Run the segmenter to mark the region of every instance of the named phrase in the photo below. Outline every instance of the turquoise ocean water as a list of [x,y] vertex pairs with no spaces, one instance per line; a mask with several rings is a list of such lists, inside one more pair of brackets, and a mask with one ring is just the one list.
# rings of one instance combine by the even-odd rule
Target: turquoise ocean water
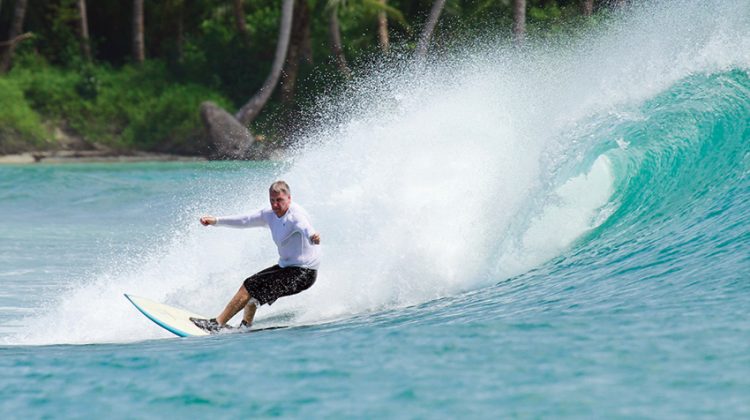
[[[38,165],[0,167],[0,412],[3,418],[76,417],[225,417],[245,415],[266,417],[529,418],[746,418],[750,416],[750,7],[745,1],[678,2],[635,8],[607,27],[565,47],[533,45],[521,52],[488,42],[431,63],[418,75],[404,69],[383,69],[319,108],[320,128],[301,137],[304,148],[283,163],[244,162]],[[267,231],[205,228],[197,223],[199,215],[245,212],[266,204],[266,186],[277,177],[290,181],[294,199],[307,208],[323,238],[323,263],[314,288],[259,310],[256,325],[292,328],[185,339],[173,337],[137,313],[121,294],[135,294],[215,316],[246,276],[275,262],[274,248]]]

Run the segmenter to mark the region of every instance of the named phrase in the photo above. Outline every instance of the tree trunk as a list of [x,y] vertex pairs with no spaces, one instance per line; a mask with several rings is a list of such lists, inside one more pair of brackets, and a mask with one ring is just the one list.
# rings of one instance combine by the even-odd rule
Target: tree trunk
[[[389,50],[389,42],[388,23],[387,16],[385,11],[380,11],[378,14],[378,37],[380,46],[383,53],[387,54]],[[387,0],[378,0],[384,7],[387,3]]]
[[526,0],[514,0],[513,7],[513,26],[512,30],[514,38],[516,45],[522,45],[525,37],[526,9]]
[[352,72],[348,66],[346,58],[344,54],[338,18],[338,6],[334,6],[330,8],[329,27],[329,36],[331,48],[335,58],[338,69],[347,79],[351,78]]
[[10,69],[15,46],[20,39],[19,37],[23,29],[23,25],[27,6],[27,0],[16,0],[14,14],[8,36],[8,44],[2,51],[0,58],[0,73],[5,73]]
[[248,39],[248,34],[244,9],[243,0],[233,0],[233,8],[235,24],[237,30],[240,35],[246,40]]
[[82,54],[87,61],[91,61],[91,56],[90,39],[88,26],[86,4],[86,0],[78,0],[79,20],[79,31],[81,47]]
[[132,46],[133,50],[133,60],[139,64],[145,62],[145,51],[144,28],[144,0],[133,0],[133,32],[132,36],[133,44]]
[[27,32],[25,33],[15,37],[14,39],[7,41],[0,42],[0,48],[3,48],[11,46],[16,44],[26,39],[32,38],[33,34],[31,32]]
[[584,16],[588,17],[592,16],[594,7],[594,0],[583,0],[583,2],[582,7]]
[[305,51],[310,39],[310,13],[307,0],[298,0],[293,15],[292,31],[285,64],[282,74],[281,81],[281,97],[283,105],[288,106],[293,102],[296,88],[296,82],[299,71],[301,56],[309,60],[309,55]]
[[269,75],[258,92],[233,116],[212,102],[203,102],[200,107],[200,114],[214,150],[212,157],[222,159],[247,159],[251,157],[251,146],[255,140],[247,125],[255,119],[269,99],[278,82],[289,44],[294,10],[294,0],[283,0],[279,37],[273,64]]
[[446,0],[435,0],[432,7],[431,11],[416,48],[416,56],[421,59],[425,57],[429,43],[431,39],[441,13],[444,7]]
[[257,116],[265,105],[273,92],[278,82],[286,56],[290,38],[294,5],[294,0],[283,0],[282,7],[281,23],[279,30],[279,38],[275,55],[271,70],[263,85],[257,93],[236,113],[235,117],[241,124],[246,125],[253,121]]

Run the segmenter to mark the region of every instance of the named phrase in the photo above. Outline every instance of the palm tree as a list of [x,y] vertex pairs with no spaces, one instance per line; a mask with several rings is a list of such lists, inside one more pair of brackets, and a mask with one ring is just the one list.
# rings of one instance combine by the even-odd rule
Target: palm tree
[[512,30],[514,37],[516,45],[522,45],[525,35],[526,11],[526,0],[513,0],[513,26]]
[[27,7],[27,0],[16,0],[14,15],[10,28],[7,42],[0,45],[0,48],[4,47],[5,48],[0,59],[0,73],[6,73],[10,68],[13,54],[17,43],[31,35],[29,34],[21,35]]
[[89,35],[87,15],[86,6],[86,0],[78,0],[79,22],[79,28],[81,47],[82,52],[86,60],[89,61],[91,60],[91,56],[90,39]]
[[[386,0],[364,0],[357,5],[364,7],[369,12],[376,12],[378,25],[378,43],[383,53],[387,55],[389,48],[388,17],[396,22],[408,32],[412,31],[401,11],[388,4]],[[348,66],[343,50],[342,38],[340,29],[338,12],[351,3],[347,0],[328,0],[326,8],[329,15],[329,37],[331,49],[336,60],[336,64],[342,74],[349,78],[351,74],[351,70]]]
[[200,107],[200,115],[214,149],[214,157],[224,159],[244,159],[251,156],[251,146],[255,139],[247,127],[257,116],[266,104],[278,83],[288,49],[290,39],[294,9],[294,0],[283,0],[279,35],[274,59],[270,73],[257,93],[249,99],[247,103],[233,116],[213,102],[207,101],[202,103]]
[[281,100],[284,105],[288,105],[292,103],[294,99],[296,88],[296,84],[300,63],[303,59],[309,63],[312,63],[312,47],[310,30],[311,26],[310,12],[308,0],[297,0],[293,15],[292,30],[285,65],[282,72],[281,81]]
[[143,63],[145,60],[145,51],[144,28],[144,0],[133,0],[133,31],[132,35],[133,45],[133,58],[138,63]]
[[243,0],[233,0],[233,9],[235,24],[237,30],[243,38],[247,39],[248,33],[246,23],[245,15],[244,11]]
[[343,51],[343,47],[338,16],[339,6],[343,3],[339,0],[329,0],[328,6],[329,18],[329,36],[330,46],[336,61],[337,66],[342,75],[348,79],[352,74]]
[[416,50],[416,55],[418,59],[423,59],[426,55],[427,49],[431,38],[445,4],[446,0],[435,0],[432,7],[430,14],[420,37]]
[[583,2],[582,7],[584,16],[590,17],[593,13],[594,5],[594,0],[583,0]]
[[270,72],[259,91],[235,114],[235,118],[244,125],[247,125],[255,119],[267,102],[274,90],[278,82],[287,53],[290,39],[292,24],[292,20],[294,9],[294,0],[283,0],[282,7],[281,23],[279,30],[279,37],[272,67]]
[[[378,37],[380,46],[383,53],[387,54],[389,50],[389,41],[388,24],[387,15],[385,10],[378,11]],[[387,0],[378,0],[384,9],[387,7]]]

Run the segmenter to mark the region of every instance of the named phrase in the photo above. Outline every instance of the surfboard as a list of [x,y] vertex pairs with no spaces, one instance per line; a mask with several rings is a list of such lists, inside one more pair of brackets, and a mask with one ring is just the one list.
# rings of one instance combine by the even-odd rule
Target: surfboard
[[166,330],[180,337],[203,336],[209,335],[209,333],[197,327],[190,321],[189,317],[202,318],[206,317],[145,298],[127,294],[123,294],[142,314],[155,323]]

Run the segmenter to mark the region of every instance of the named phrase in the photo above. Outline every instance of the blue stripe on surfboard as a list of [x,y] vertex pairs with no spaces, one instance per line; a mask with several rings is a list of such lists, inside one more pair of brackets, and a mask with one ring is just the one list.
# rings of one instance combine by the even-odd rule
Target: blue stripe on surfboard
[[167,330],[180,337],[188,337],[192,335],[181,330],[173,327],[164,323],[155,317],[145,310],[130,298],[129,294],[124,294],[125,297],[144,315],[149,319],[161,327]]

